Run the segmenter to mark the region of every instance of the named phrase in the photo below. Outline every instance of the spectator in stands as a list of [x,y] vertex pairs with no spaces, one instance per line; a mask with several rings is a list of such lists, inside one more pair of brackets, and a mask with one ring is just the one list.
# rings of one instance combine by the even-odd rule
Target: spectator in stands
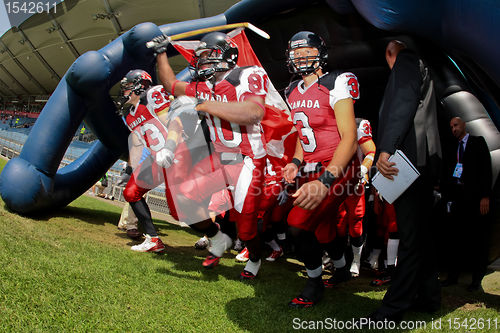
[[101,178],[92,188],[92,194],[102,198],[106,198],[106,194],[104,192],[105,188],[108,187],[108,176],[107,171]]
[[83,141],[85,132],[85,126],[83,125],[80,130],[79,139],[81,141]]
[[446,175],[443,192],[445,199],[448,203],[450,223],[449,232],[450,239],[449,250],[453,251],[449,258],[449,270],[447,279],[442,282],[442,286],[446,287],[457,283],[460,271],[464,266],[464,257],[472,270],[472,281],[466,290],[475,291],[480,289],[482,279],[486,273],[487,263],[487,242],[486,238],[488,227],[492,178],[491,158],[487,144],[482,136],[472,136],[467,133],[465,121],[458,117],[453,117],[450,122],[450,128],[457,141],[452,153],[446,164]]

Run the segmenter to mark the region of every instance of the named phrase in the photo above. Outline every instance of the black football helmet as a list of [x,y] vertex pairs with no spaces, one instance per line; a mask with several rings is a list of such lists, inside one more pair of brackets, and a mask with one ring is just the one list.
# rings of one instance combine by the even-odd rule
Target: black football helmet
[[122,96],[125,91],[130,90],[138,95],[144,92],[145,90],[153,85],[152,79],[150,75],[145,70],[136,69],[128,72],[125,77],[121,80],[120,84],[122,93]]
[[[121,92],[120,97],[116,103],[118,109],[118,113],[125,116],[130,110],[130,106],[127,105],[132,93],[139,95],[141,94],[153,85],[152,79],[150,75],[145,70],[136,69],[128,72],[124,78],[120,82]],[[129,91],[126,95],[126,91]]]
[[219,32],[213,32],[204,36],[201,40],[199,45],[195,50],[193,58],[190,64],[190,69],[195,80],[209,80],[214,76],[216,72],[222,72],[230,70],[236,66],[238,57],[238,50],[237,46],[225,33]]
[[[323,67],[327,64],[328,54],[326,46],[322,38],[313,32],[306,31],[302,31],[295,34],[289,41],[286,55],[287,59],[287,64],[289,72],[293,74],[307,75],[315,72],[318,68]],[[296,49],[305,47],[316,48],[318,51],[318,55],[310,57],[295,57],[294,54]]]

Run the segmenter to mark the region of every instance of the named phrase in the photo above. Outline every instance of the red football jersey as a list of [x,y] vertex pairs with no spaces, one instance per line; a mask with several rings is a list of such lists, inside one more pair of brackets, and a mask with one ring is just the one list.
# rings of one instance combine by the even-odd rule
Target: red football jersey
[[138,105],[125,117],[125,121],[130,130],[138,135],[144,145],[149,148],[154,158],[157,151],[158,151],[164,147],[167,139],[167,129],[160,121],[157,114],[164,110],[168,110],[170,103],[169,97],[161,85],[157,85],[145,91],[141,97]]
[[336,149],[340,141],[340,137],[334,112],[334,104],[340,100],[348,98],[359,99],[359,86],[356,76],[352,73],[347,72],[345,73],[328,73],[319,78],[319,82],[312,83],[309,87],[305,88],[303,80],[292,82],[286,91],[287,101],[291,110],[293,122],[297,129],[298,133],[304,153],[304,161],[309,163],[326,161],[331,160]]
[[[242,101],[251,96],[260,96],[265,98],[268,91],[269,83],[268,76],[262,68],[257,66],[249,67],[238,67],[229,72],[223,80],[215,84],[215,88],[209,81],[191,82],[186,88],[186,95],[206,100],[226,102]],[[217,152],[230,152],[241,153],[252,158],[261,158],[266,155],[264,138],[263,138],[260,124],[250,125],[245,126],[229,122],[225,120],[207,114],[207,123],[209,127],[211,139]]]

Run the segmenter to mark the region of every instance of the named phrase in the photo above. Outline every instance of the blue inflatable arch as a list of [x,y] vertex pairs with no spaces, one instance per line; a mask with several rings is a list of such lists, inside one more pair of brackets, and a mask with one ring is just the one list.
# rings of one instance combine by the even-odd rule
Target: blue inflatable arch
[[[326,39],[329,49],[331,67],[353,70],[360,77],[362,97],[355,111],[376,123],[378,109],[388,73],[383,56],[384,46],[391,37],[402,38],[427,55],[436,75],[436,84],[441,102],[440,125],[444,126],[442,133],[448,133],[447,122],[452,115],[461,115],[467,122],[471,133],[485,136],[492,155],[495,180],[500,169],[500,113],[498,108],[500,95],[500,43],[497,35],[500,30],[500,3],[491,1],[417,0],[331,0],[314,2],[301,0],[243,0],[222,14],[208,18],[171,24],[159,27],[152,23],[139,24],[100,50],[87,52],[77,59],[64,76],[41,113],[19,157],[10,160],[0,175],[0,193],[7,206],[13,211],[23,214],[46,212],[66,205],[90,188],[119,157],[126,157],[128,131],[116,113],[108,91],[131,69],[140,68],[154,74],[155,63],[152,52],[145,47],[145,43],[161,33],[171,35],[200,28],[237,22],[250,21],[267,30],[273,38],[269,42],[248,34],[254,48],[277,88],[285,87],[289,79],[284,62],[285,44],[294,32],[305,29],[317,32]],[[86,154],[66,167],[57,169],[75,131],[83,119],[99,139]],[[500,212],[495,211],[496,230],[493,234],[500,234]],[[496,184],[494,198],[498,202],[500,195],[500,185]],[[172,55],[176,52],[171,48],[168,55]],[[452,140],[443,134],[443,140]]]

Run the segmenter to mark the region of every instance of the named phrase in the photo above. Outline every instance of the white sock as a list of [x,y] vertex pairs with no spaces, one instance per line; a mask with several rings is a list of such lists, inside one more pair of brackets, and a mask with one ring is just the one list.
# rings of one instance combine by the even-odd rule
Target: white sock
[[337,260],[333,260],[334,267],[337,269],[345,267],[346,263],[345,257],[346,256],[342,255],[341,259]]
[[322,272],[322,266],[320,265],[319,267],[313,270],[306,269],[308,277],[311,278],[316,278],[320,276],[321,276]]
[[228,236],[223,233],[219,230],[215,236],[209,238],[210,242],[209,252],[213,254],[213,255],[217,257],[221,257],[227,248],[226,245],[226,238],[228,238]]
[[378,265],[378,261],[381,251],[381,249],[372,249],[368,260],[372,268],[377,266]]
[[280,251],[281,249],[277,242],[273,239],[272,241],[268,242],[265,243],[270,246],[274,251]]
[[353,256],[353,261],[359,264],[361,259],[361,255],[363,247],[363,245],[359,246],[361,247],[357,247],[353,245],[352,244]]
[[396,261],[399,243],[399,239],[390,239],[388,240],[387,249],[387,264],[390,265],[395,265]]
[[353,260],[351,265],[350,272],[355,274],[359,274],[360,265],[362,248],[363,248],[363,244],[359,247],[352,245],[353,255]]
[[260,258],[257,262],[254,262],[250,260],[248,260],[245,266],[244,270],[245,270],[251,273],[255,276],[256,276],[260,268],[261,262]]
[[286,233],[278,233],[277,236],[278,240],[285,240],[286,238]]

